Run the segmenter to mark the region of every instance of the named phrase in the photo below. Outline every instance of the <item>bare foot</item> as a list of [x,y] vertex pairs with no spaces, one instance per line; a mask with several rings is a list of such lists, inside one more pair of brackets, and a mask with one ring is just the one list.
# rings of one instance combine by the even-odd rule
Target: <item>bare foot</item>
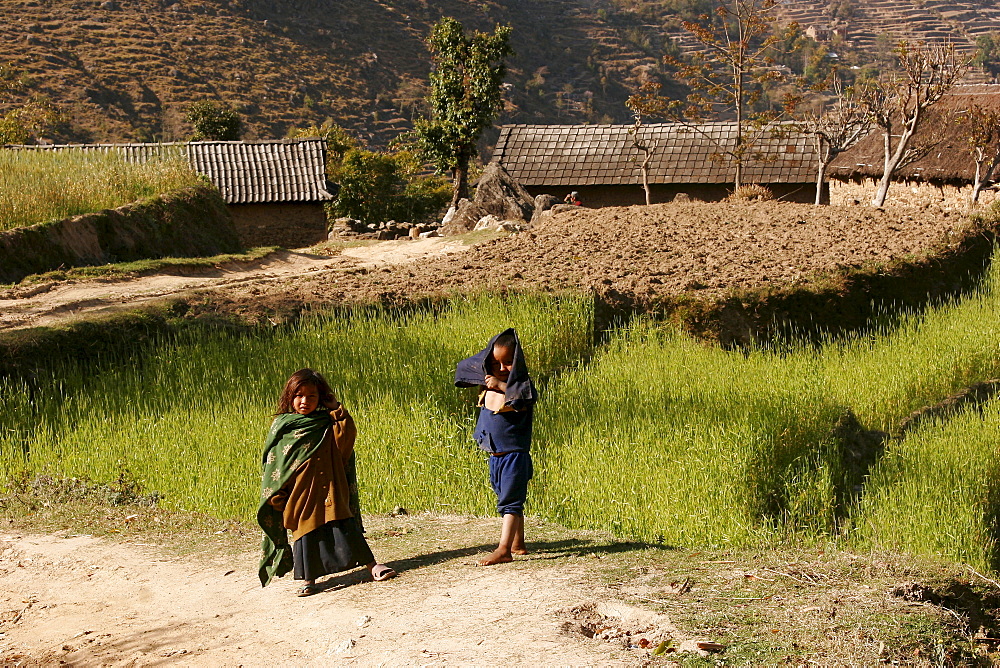
[[529,553],[525,545],[521,544],[515,544],[510,550],[512,554],[521,556],[526,555]]
[[486,558],[479,561],[477,565],[484,566],[494,565],[502,563],[509,563],[513,561],[513,558],[510,552],[497,547],[497,549]]

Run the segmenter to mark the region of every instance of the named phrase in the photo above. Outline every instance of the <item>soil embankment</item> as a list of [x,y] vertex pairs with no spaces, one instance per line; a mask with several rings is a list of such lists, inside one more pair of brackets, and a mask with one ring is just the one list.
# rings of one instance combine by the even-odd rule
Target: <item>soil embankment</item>
[[302,311],[321,307],[373,303],[399,305],[476,291],[591,291],[598,301],[599,326],[636,312],[648,312],[676,321],[695,334],[728,345],[772,336],[782,327],[831,332],[864,328],[875,315],[897,308],[921,308],[930,301],[962,293],[980,279],[993,251],[995,224],[975,223],[957,212],[917,208],[818,207],[778,202],[748,204],[692,203],[581,210],[561,213],[533,230],[472,246],[447,238],[381,242],[369,247],[343,248],[332,258],[288,253],[252,266],[223,267],[194,275],[148,276],[130,281],[65,284],[15,289],[0,295],[0,330],[58,324],[79,316],[114,311],[169,298],[181,300],[188,315],[236,316],[254,324],[294,319]]
[[241,246],[230,214],[216,189],[198,186],[166,194],[117,208],[0,232],[0,282],[16,282],[29,275],[49,271],[57,268],[130,261],[148,258],[208,256],[239,251]]

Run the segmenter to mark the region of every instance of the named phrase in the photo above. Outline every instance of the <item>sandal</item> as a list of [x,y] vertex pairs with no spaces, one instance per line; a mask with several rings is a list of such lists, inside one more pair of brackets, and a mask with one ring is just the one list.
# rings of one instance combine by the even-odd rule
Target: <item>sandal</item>
[[297,596],[302,597],[313,595],[319,591],[319,587],[315,583],[311,584],[305,584],[295,591]]
[[373,566],[371,573],[374,581],[384,581],[392,578],[398,575],[396,571],[384,564],[377,564],[374,568]]

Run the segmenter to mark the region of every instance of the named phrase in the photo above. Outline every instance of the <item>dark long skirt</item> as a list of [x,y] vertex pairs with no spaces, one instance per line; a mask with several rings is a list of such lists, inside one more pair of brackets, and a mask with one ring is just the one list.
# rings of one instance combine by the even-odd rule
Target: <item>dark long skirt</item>
[[371,563],[375,559],[354,517],[332,521],[302,536],[293,543],[294,580],[314,580],[320,577]]

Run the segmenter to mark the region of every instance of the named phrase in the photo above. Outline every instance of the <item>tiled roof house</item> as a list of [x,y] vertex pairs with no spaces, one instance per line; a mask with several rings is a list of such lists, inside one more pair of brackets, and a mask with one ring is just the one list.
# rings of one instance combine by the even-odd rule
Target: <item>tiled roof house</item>
[[299,247],[314,244],[325,239],[327,226],[323,203],[334,199],[325,171],[325,142],[318,138],[305,139],[254,141],[215,141],[180,143],[57,145],[24,146],[11,148],[39,150],[91,150],[120,152],[128,161],[139,162],[167,155],[183,154],[195,170],[206,177],[218,188],[232,215],[244,246],[278,245],[288,247]]
[[[569,191],[578,191],[585,206],[600,206],[640,204],[645,202],[640,165],[644,156],[633,144],[630,125],[503,125],[492,159],[500,164],[533,195],[548,193],[562,199]],[[733,165],[720,156],[720,146],[735,146],[735,123],[718,122],[699,125],[697,130],[675,123],[645,124],[640,131],[643,142],[657,144],[649,166],[649,180],[653,202],[671,201],[678,193],[685,193],[694,200],[719,200],[731,193],[735,179]],[[766,137],[756,151],[759,155],[744,165],[744,183],[758,183],[768,186],[776,196],[791,201],[814,202],[817,167],[816,149],[810,137],[802,133],[778,132]]]

